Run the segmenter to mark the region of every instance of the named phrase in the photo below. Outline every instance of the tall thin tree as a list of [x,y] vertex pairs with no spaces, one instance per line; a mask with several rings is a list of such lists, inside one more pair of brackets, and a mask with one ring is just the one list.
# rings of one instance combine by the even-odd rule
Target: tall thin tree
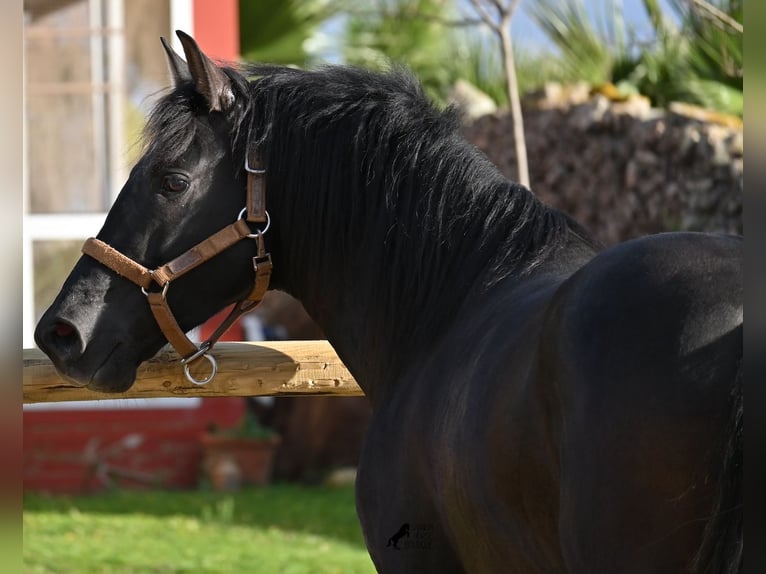
[[484,23],[497,35],[501,45],[502,56],[507,85],[508,98],[510,105],[512,117],[518,176],[518,182],[527,187],[530,187],[526,144],[523,120],[512,39],[511,24],[513,16],[521,0],[471,0],[472,5]]

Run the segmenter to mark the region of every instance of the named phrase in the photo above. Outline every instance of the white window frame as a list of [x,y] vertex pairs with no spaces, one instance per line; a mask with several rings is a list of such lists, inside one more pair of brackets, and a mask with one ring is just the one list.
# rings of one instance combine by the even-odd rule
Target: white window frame
[[[94,146],[97,154],[96,165],[104,166],[102,179],[99,183],[104,191],[104,205],[110,205],[114,201],[125,178],[126,167],[121,159],[123,138],[124,56],[124,0],[88,0],[90,36],[91,82],[94,86],[107,86],[104,91],[94,89],[92,97]],[[24,151],[22,264],[23,268],[23,302],[22,335],[24,348],[34,347],[33,331],[36,320],[34,306],[33,246],[34,241],[53,240],[84,240],[89,236],[96,235],[105,220],[106,212],[78,214],[67,213],[41,214],[30,213],[29,190],[28,186],[29,152],[26,134],[26,100],[24,115],[25,121]],[[108,70],[104,68],[104,48],[106,43],[111,57],[107,60]],[[110,98],[109,115],[105,116],[106,98]]]
[[[124,0],[88,0],[89,23],[91,30],[91,82],[95,85],[105,85],[107,90],[93,90],[93,131],[97,153],[97,165],[107,165],[101,184],[105,191],[104,204],[112,205],[127,176],[123,153],[123,102],[125,87],[123,83],[125,59]],[[36,321],[34,305],[33,248],[34,241],[57,240],[75,240],[84,241],[87,237],[96,235],[104,223],[107,212],[38,214],[30,213],[28,161],[29,152],[26,125],[26,93],[24,93],[24,127],[23,148],[24,158],[23,191],[22,274],[23,285],[22,334],[24,348],[35,348],[33,333]],[[196,408],[202,403],[200,398],[163,398],[159,399],[126,399],[25,405],[24,410],[61,410],[149,408]],[[170,0],[170,21],[172,30],[181,29],[193,32],[193,0]],[[173,33],[173,41],[177,52],[183,49]],[[104,112],[107,96],[110,100],[108,117]],[[110,53],[105,70],[104,46]]]

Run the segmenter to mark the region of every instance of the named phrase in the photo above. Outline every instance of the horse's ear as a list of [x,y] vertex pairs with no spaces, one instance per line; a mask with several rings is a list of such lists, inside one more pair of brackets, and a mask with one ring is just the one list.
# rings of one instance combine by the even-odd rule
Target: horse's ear
[[234,99],[231,81],[224,71],[220,68],[202,52],[193,38],[179,30],[175,32],[182,44],[188,65],[189,71],[199,93],[205,97],[208,102],[211,111],[223,111],[233,103]]
[[160,37],[161,42],[165,52],[169,70],[171,74],[173,82],[173,86],[175,87],[184,82],[192,79],[188,64],[172,49],[170,45],[164,37]]

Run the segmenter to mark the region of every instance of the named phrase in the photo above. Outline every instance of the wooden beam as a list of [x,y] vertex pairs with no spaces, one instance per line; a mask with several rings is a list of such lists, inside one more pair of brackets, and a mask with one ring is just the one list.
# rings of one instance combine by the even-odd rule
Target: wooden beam
[[[25,349],[23,353],[23,403],[93,400],[123,398],[247,396],[285,396],[308,395],[359,396],[364,394],[327,341],[284,341],[280,342],[257,342],[218,343],[212,352],[218,363],[218,373],[214,380],[203,386],[196,386],[187,381],[177,355],[169,349],[165,349],[139,367],[136,382],[126,393],[107,394],[72,386],[58,375],[48,358],[37,349]],[[203,360],[198,362],[200,372],[196,376],[203,376],[209,364]]]

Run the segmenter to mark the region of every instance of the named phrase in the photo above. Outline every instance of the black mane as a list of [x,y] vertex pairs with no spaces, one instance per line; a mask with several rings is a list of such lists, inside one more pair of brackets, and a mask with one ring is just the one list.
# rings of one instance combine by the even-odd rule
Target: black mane
[[[543,204],[528,189],[507,180],[487,158],[459,134],[459,116],[453,108],[439,110],[427,99],[414,76],[398,68],[384,74],[354,68],[333,66],[311,71],[263,65],[225,70],[234,84],[237,105],[228,114],[233,127],[232,147],[242,163],[246,149],[255,150],[268,170],[269,205],[280,203],[278,211],[290,214],[291,223],[305,232],[291,234],[290,252],[282,255],[302,262],[302,271],[309,276],[340,272],[345,266],[363,285],[389,285],[389,292],[368,294],[386,309],[396,301],[408,301],[416,307],[436,299],[442,291],[469,288],[460,282],[481,281],[480,289],[488,289],[509,276],[527,274],[565,242],[570,229],[582,237],[585,233],[569,217]],[[165,155],[191,141],[191,117],[203,105],[191,86],[181,86],[165,97],[150,118],[147,130],[149,144]],[[378,261],[381,265],[365,265],[352,254],[367,261]]]
[[[388,224],[387,236],[414,234],[416,229],[436,235],[436,243],[451,246],[464,243],[471,252],[494,251],[496,272],[492,282],[511,274],[528,272],[539,264],[572,227],[583,233],[568,216],[543,204],[527,189],[504,178],[493,164],[459,133],[459,115],[454,108],[439,110],[427,99],[417,79],[401,68],[382,74],[356,68],[333,66],[310,71],[271,66],[249,66],[244,73],[256,79],[246,86],[247,106],[240,112],[239,131],[249,134],[248,146],[257,149],[270,169],[286,174],[285,189],[303,183],[315,190],[321,178],[322,189],[296,197],[292,209],[324,214],[319,226],[330,229],[349,228],[351,242],[363,241],[373,230],[368,227],[376,222]],[[469,228],[480,231],[470,238],[463,234]],[[421,262],[428,264],[429,254],[422,254]],[[380,248],[390,249],[393,238]],[[307,205],[313,201],[326,203],[321,206]],[[354,230],[354,221],[365,224]]]

